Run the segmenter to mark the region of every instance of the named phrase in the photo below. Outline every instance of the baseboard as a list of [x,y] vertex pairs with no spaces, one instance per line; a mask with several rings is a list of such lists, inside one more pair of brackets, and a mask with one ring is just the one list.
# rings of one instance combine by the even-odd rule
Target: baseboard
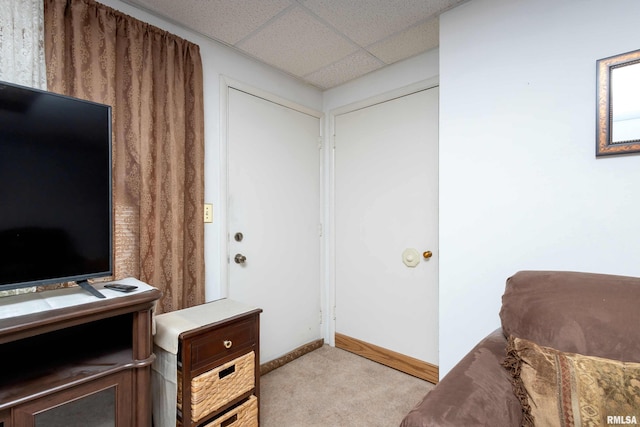
[[281,367],[290,362],[302,356],[323,346],[325,341],[322,338],[299,347],[281,357],[266,363],[260,365],[260,374],[261,376],[277,368]]
[[335,346],[339,348],[359,355],[366,358],[390,367],[405,373],[422,379],[434,384],[437,384],[439,380],[439,370],[438,366],[387,349],[353,338],[335,332]]

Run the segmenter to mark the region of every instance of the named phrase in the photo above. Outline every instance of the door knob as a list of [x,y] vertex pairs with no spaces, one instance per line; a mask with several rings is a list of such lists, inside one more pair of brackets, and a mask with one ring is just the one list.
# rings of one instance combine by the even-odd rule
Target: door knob
[[237,253],[234,258],[235,263],[240,264],[244,264],[246,260],[246,258],[244,255]]
[[423,256],[426,260],[427,259],[431,258],[433,254],[432,253],[431,251],[425,251],[424,253],[423,251]]

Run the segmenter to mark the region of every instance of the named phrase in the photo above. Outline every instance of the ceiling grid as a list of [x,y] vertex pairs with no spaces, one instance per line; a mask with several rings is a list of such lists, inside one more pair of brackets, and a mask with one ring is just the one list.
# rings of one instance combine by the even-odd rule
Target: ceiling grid
[[439,14],[469,0],[180,0],[122,0],[148,12],[222,43],[322,90],[332,88],[391,64],[414,56],[437,47],[439,31]]

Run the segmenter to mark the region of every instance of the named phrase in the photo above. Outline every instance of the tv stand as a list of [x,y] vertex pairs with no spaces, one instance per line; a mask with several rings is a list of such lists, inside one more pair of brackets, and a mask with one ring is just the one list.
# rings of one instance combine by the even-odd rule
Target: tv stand
[[87,280],[81,280],[76,282],[76,284],[98,298],[102,299],[106,298],[106,296],[93,287]]
[[[114,425],[118,427],[151,427],[151,364],[155,358],[152,345],[152,310],[161,292],[145,284],[139,292],[96,300],[78,293],[73,294],[83,302],[41,311],[36,309],[27,314],[0,319],[0,366],[4,367],[0,380],[0,427],[20,427],[44,425]],[[43,292],[50,295],[52,300],[59,301],[63,294],[67,298],[72,291],[68,288]],[[79,410],[83,415],[80,424],[68,423]],[[18,295],[19,305],[30,305],[20,300],[26,296]]]

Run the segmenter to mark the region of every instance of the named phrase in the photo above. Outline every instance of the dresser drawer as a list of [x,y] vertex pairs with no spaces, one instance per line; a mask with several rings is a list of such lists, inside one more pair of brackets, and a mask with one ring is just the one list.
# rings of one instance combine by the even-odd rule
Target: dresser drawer
[[203,336],[194,338],[191,342],[191,366],[194,371],[225,356],[233,353],[240,349],[251,347],[256,340],[256,333],[255,322],[250,319],[228,324],[221,328],[209,331]]
[[[255,385],[255,352],[250,352],[218,367],[193,378],[191,382],[191,419],[195,422],[210,414],[243,394],[252,390]],[[178,370],[178,408],[182,409],[182,389],[183,385],[182,372]]]

